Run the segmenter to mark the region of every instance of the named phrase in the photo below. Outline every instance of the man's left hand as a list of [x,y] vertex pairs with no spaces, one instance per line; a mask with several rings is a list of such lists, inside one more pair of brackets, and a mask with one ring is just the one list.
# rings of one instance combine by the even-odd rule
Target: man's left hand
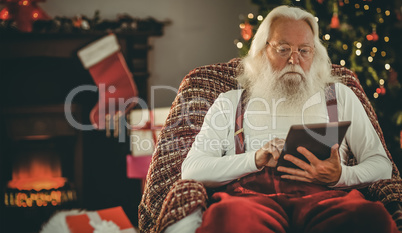
[[341,174],[342,169],[340,163],[340,158],[338,150],[339,146],[340,145],[336,144],[331,148],[331,154],[329,158],[325,160],[320,160],[312,153],[303,147],[297,147],[298,152],[305,156],[310,163],[309,164],[289,154],[285,155],[284,159],[289,161],[293,163],[301,169],[290,168],[281,166],[277,168],[278,171],[283,172],[289,174],[282,175],[281,178],[301,181],[313,183],[325,184],[330,186],[335,184],[339,181]]

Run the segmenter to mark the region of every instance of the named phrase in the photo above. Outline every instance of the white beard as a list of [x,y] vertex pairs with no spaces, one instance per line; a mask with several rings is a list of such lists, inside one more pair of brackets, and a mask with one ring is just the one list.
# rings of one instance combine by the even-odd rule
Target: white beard
[[249,101],[251,101],[255,98],[259,98],[265,100],[270,105],[275,102],[276,103],[281,102],[275,110],[279,114],[300,115],[303,107],[308,99],[318,92],[322,92],[328,80],[324,81],[314,76],[315,72],[313,66],[309,72],[305,73],[299,65],[288,65],[283,69],[279,71],[274,71],[268,61],[267,64],[262,72],[261,76],[249,83]]
[[[289,125],[326,122],[324,88],[327,82],[319,82],[316,77],[309,75],[314,72],[305,73],[300,66],[290,65],[286,66],[283,70],[277,72],[273,72],[269,64],[264,70],[261,76],[248,83],[248,100],[247,111],[245,117],[245,124],[252,130],[248,132],[250,136],[254,136],[274,132],[287,132]],[[310,106],[308,101],[319,103]],[[261,130],[265,125],[269,131]]]

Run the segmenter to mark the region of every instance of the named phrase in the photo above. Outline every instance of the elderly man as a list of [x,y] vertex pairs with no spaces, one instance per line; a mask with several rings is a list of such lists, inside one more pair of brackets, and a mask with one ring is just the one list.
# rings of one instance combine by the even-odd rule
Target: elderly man
[[[212,198],[214,202],[203,214],[200,208],[183,219],[167,228],[165,232],[243,232],[378,232],[398,232],[391,217],[381,203],[367,201],[360,192],[352,188],[382,179],[390,179],[392,167],[383,147],[360,102],[349,88],[337,82],[338,78],[331,76],[331,64],[325,48],[320,42],[317,22],[313,15],[298,8],[281,6],[270,12],[257,31],[249,53],[242,61],[243,72],[237,78],[244,89],[230,91],[219,96],[206,115],[202,128],[182,165],[182,178],[200,181],[208,188],[215,189]],[[285,159],[295,164],[297,168],[276,166],[284,141],[291,125],[311,123],[326,123],[330,119],[325,99],[328,83],[334,83],[337,105],[335,109],[337,116],[336,121],[351,121],[351,125],[341,145],[336,144],[332,147],[330,157],[325,160],[320,160],[306,148],[300,147],[296,150],[308,159],[309,163],[290,155],[285,155]],[[344,166],[349,151],[357,157],[358,166]],[[348,187],[353,191],[339,190]]]

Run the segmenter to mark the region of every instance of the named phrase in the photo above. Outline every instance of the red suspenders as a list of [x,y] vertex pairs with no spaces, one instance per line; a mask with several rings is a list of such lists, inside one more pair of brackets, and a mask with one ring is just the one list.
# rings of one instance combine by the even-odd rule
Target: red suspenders
[[[245,148],[244,139],[245,139],[243,127],[243,121],[245,109],[246,104],[244,100],[246,91],[243,91],[240,98],[236,111],[235,133],[234,135],[236,154],[245,153]],[[337,103],[335,85],[333,82],[332,84],[328,85],[325,91],[325,96],[327,109],[330,122],[334,122],[338,121]]]
[[245,151],[244,136],[243,123],[246,101],[244,101],[245,95],[246,95],[246,91],[244,90],[241,95],[236,111],[235,131],[234,136],[235,144],[236,154],[244,153]]
[[327,110],[330,122],[337,122],[338,120],[337,101],[336,95],[335,84],[333,83],[329,85],[328,85],[325,91],[325,96],[326,100]]

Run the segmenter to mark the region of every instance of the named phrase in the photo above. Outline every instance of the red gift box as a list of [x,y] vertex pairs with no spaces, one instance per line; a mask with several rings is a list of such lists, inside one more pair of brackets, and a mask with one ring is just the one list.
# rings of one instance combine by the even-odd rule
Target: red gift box
[[127,177],[132,178],[141,179],[146,177],[152,155],[154,151],[157,138],[161,130],[170,110],[170,106],[169,108],[156,108],[152,110],[144,109],[138,109],[130,111],[130,145],[131,155],[127,155],[126,159],[127,169]]
[[133,227],[130,221],[121,206],[90,212],[84,213],[86,214],[72,215],[66,216],[67,225],[72,233],[94,233],[95,228],[91,226],[90,221],[96,224],[100,224],[103,221],[111,221],[119,227],[121,233],[136,233],[136,231]]
[[157,109],[152,110],[144,109],[137,109],[130,112],[130,147],[132,156],[151,156],[154,150],[157,137],[161,129],[164,122],[160,122],[159,118],[163,118],[166,119],[168,110],[162,111],[162,117],[160,117],[161,113],[158,113]]
[[151,162],[152,156],[137,156],[128,155],[126,156],[127,172],[127,177],[133,179],[141,179],[146,178],[147,173]]

